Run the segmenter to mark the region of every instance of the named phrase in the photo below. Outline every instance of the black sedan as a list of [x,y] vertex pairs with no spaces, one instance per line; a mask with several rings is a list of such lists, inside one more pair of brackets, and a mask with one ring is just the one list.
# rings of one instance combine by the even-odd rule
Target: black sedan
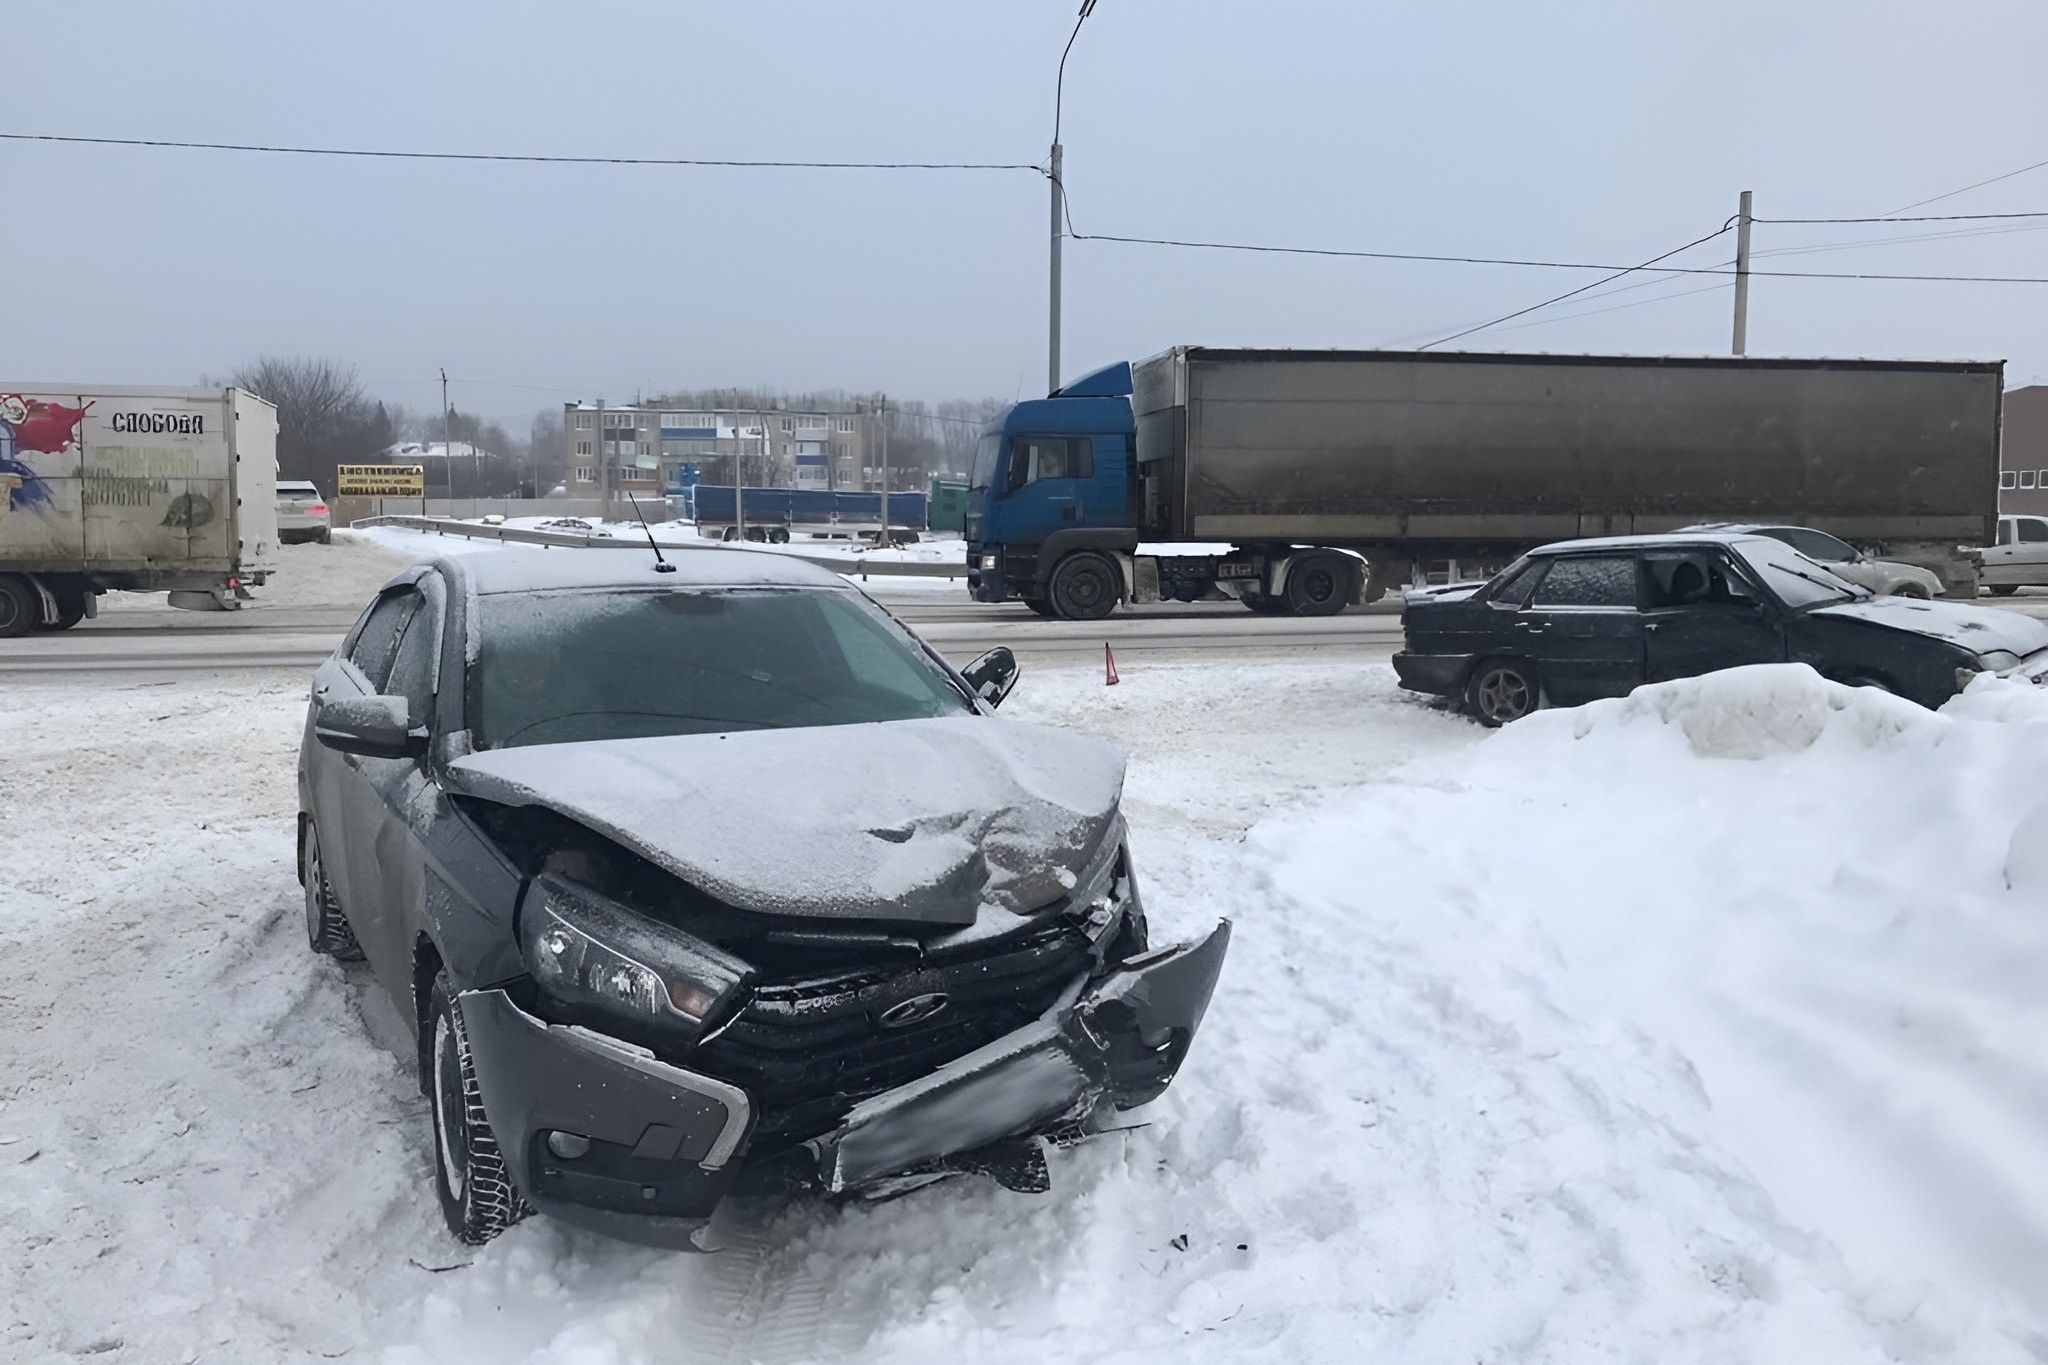
[[440,1206],[458,1238],[483,1242],[531,1208],[628,1240],[684,1247],[743,1175],[835,1193],[888,1193],[964,1172],[1039,1191],[1049,1181],[1040,1140],[1077,1138],[1164,1091],[1186,1053],[1221,967],[1227,924],[1188,944],[1152,948],[1123,834],[1121,755],[1099,739],[995,718],[1017,666],[1003,649],[958,672],[839,576],[774,554],[704,548],[667,565],[629,548],[475,554],[412,569],[387,585],[315,678],[299,764],[299,865],[313,949],[361,960],[415,1032],[421,1086],[431,1102]]
[[1766,662],[1804,662],[1836,681],[1883,688],[1929,707],[1938,707],[1978,672],[1998,672],[2040,680],[2048,671],[2048,625],[2017,614],[1953,603],[1875,597],[1773,538],[1735,533],[1691,533],[1560,542],[1529,552],[1482,586],[1411,592],[1403,612],[1406,649],[1392,660],[1404,688],[1463,700],[1484,724],[1499,726],[1546,704],[1567,705],[1627,693],[1639,684],[1688,677],[1723,668]]

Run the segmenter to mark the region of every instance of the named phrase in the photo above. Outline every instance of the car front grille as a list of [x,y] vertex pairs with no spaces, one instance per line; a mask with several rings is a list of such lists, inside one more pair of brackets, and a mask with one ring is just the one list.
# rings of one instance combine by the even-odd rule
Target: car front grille
[[[910,962],[759,983],[735,1018],[695,1049],[689,1065],[742,1086],[753,1095],[763,1114],[752,1145],[756,1154],[829,1131],[858,1100],[912,1081],[1039,1017],[1091,962],[1089,946],[1078,930],[1061,924],[977,956],[936,964]],[[919,1021],[889,1028],[881,1020],[890,1009],[943,994],[945,1007]]]

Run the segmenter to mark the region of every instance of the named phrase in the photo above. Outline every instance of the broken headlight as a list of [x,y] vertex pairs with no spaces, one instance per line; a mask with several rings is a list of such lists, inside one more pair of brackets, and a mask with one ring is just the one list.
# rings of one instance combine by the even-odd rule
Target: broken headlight
[[553,875],[544,874],[533,881],[520,917],[522,954],[537,984],[551,997],[573,1005],[581,1005],[685,1044],[694,1042],[751,979],[752,969],[743,961],[676,928],[658,922]]

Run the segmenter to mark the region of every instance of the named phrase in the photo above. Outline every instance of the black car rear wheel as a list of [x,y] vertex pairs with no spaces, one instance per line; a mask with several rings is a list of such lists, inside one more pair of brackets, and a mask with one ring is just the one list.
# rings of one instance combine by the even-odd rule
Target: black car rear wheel
[[315,951],[345,961],[360,961],[364,955],[350,925],[344,915],[325,872],[317,829],[309,818],[305,823],[301,838],[301,868],[309,945]]
[[464,1244],[483,1245],[530,1212],[515,1188],[483,1108],[464,1025],[445,974],[437,978],[429,997],[431,1039],[428,1086],[435,1140],[436,1190],[447,1227]]
[[1988,590],[1992,595],[2002,597],[2015,595],[2019,585],[2001,584],[1988,585]]
[[1485,661],[1474,670],[1468,682],[1466,696],[1468,707],[1484,726],[1497,727],[1520,719],[1537,709],[1540,701],[1539,683],[1532,665],[1516,660],[1494,659]]

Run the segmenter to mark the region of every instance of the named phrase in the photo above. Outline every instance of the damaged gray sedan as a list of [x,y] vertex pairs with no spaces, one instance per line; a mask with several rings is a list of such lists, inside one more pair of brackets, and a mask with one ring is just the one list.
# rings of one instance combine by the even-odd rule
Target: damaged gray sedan
[[299,765],[299,865],[312,947],[368,966],[416,1033],[421,1087],[431,1101],[439,1199],[454,1235],[481,1243],[532,1209],[617,1237],[685,1247],[737,1182],[880,1195],[966,1172],[1031,1191],[1049,1188],[1043,1143],[1080,1138],[1166,1089],[1187,1052],[1222,965],[1228,924],[1193,943],[1152,949],[1119,814],[1123,760],[1100,740],[992,717],[1018,670],[1006,649],[957,672],[840,577],[789,559],[738,551],[689,552],[667,568],[624,550],[486,553],[417,567],[389,583],[316,676]]

